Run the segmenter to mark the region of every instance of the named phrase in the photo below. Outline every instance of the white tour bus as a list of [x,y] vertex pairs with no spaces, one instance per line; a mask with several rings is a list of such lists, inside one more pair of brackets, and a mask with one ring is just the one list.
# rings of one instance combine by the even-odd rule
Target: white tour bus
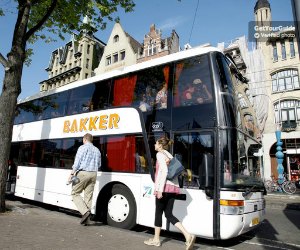
[[[76,209],[72,201],[71,186],[66,184],[77,149],[82,143],[82,136],[89,131],[94,137],[94,145],[100,149],[102,156],[102,165],[98,172],[93,198],[92,211],[96,218],[110,225],[129,229],[138,224],[152,227],[154,223],[155,199],[153,194],[156,153],[154,149],[155,140],[164,134],[175,141],[171,153],[180,159],[186,169],[185,174],[179,177],[181,190],[174,204],[174,213],[190,232],[200,237],[212,239],[228,239],[244,233],[260,225],[263,219],[265,209],[264,194],[264,186],[260,176],[263,170],[261,159],[257,153],[262,146],[257,139],[256,116],[246,94],[239,90],[243,79],[231,59],[212,47],[198,47],[152,60],[65,85],[53,90],[30,97],[18,103],[14,127],[10,159],[17,167],[15,196],[21,197],[70,209]],[[172,231],[177,229],[167,221],[163,221],[163,228]]]

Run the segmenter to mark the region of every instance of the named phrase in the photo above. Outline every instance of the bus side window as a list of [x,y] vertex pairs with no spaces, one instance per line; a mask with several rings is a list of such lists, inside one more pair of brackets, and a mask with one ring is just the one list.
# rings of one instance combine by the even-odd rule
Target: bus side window
[[142,112],[146,112],[151,111],[155,109],[167,109],[168,97],[169,81],[170,75],[169,71],[170,67],[168,64],[163,66],[157,67],[150,70],[138,72],[136,85],[134,91],[133,106],[138,107]]
[[190,59],[185,60],[176,64],[175,69],[175,74],[174,97],[174,107],[197,105],[207,103],[211,103],[213,98],[212,93],[212,82],[210,74],[208,68],[209,68],[209,64],[207,56],[201,56]]
[[110,107],[112,105],[112,101],[111,99],[112,95],[111,90],[113,89],[112,86],[112,82],[109,80],[105,81],[95,83],[95,90],[93,94],[92,95],[93,110],[98,110]]
[[135,74],[131,74],[133,75],[127,75],[113,80],[113,89],[112,94],[113,92],[113,106],[130,106],[133,102],[134,94],[134,90],[136,85],[137,79],[137,75]]
[[93,102],[91,99],[95,90],[95,84],[89,84],[91,85],[83,86],[71,90],[70,95],[70,97],[68,105],[68,109],[67,114],[70,115],[75,114],[88,112],[93,110]]

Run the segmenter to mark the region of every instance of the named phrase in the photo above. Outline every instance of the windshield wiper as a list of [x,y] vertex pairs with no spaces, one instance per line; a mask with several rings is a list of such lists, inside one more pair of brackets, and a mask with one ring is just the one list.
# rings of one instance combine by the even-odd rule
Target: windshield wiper
[[246,191],[242,193],[242,196],[245,197],[249,195],[254,189],[254,188],[258,187],[256,185],[252,186],[249,190],[249,188],[246,188]]

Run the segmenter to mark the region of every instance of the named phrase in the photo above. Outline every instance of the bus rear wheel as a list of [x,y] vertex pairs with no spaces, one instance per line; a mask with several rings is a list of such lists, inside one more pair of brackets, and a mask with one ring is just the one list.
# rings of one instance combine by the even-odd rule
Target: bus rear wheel
[[122,184],[117,184],[112,187],[111,196],[107,202],[107,224],[112,226],[125,229],[129,229],[133,228],[136,224],[136,205],[134,197],[130,190]]

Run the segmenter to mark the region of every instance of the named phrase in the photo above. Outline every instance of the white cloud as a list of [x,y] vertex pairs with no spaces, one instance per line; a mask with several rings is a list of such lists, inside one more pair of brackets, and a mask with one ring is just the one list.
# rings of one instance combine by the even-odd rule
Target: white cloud
[[183,24],[185,21],[186,23],[186,18],[185,18],[182,16],[178,16],[176,17],[167,19],[163,21],[157,25],[159,29],[163,30],[162,31],[170,29],[175,29],[179,26]]

